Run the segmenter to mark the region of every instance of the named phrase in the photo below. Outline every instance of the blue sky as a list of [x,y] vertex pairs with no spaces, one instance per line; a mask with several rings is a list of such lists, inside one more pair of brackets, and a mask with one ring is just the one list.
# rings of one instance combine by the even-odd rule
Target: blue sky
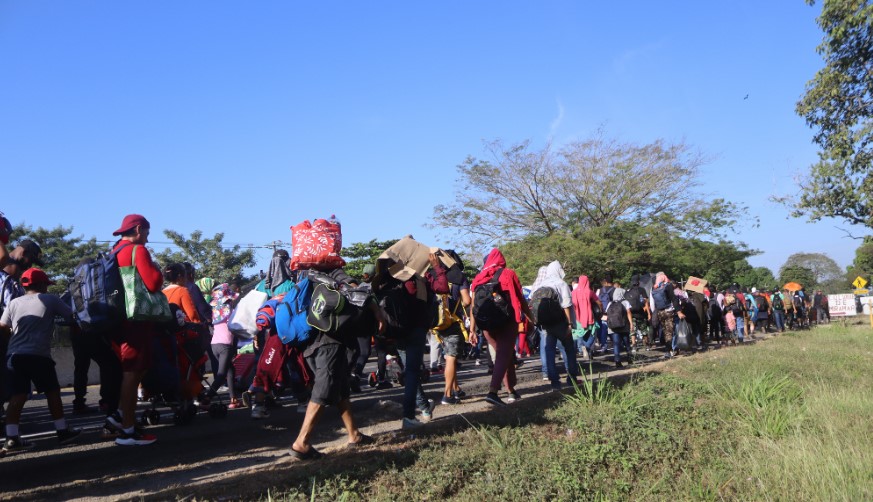
[[[794,112],[795,103],[822,62],[815,49],[822,36],[814,21],[819,9],[798,0],[723,2],[278,2],[140,2],[20,0],[0,2],[0,160],[6,180],[0,209],[14,221],[43,226],[74,225],[76,233],[107,240],[126,212],[145,213],[156,230],[225,232],[225,242],[261,244],[290,238],[290,224],[335,213],[343,223],[345,243],[410,234],[427,243],[440,244],[434,231],[425,228],[435,204],[451,201],[455,167],[468,155],[482,155],[482,140],[531,141],[536,145],[584,138],[602,125],[609,135],[627,141],[684,140],[714,157],[703,171],[704,192],[746,204],[762,225],[744,228],[735,238],[765,252],[750,261],[776,270],[793,252],[825,252],[843,266],[851,263],[857,243],[833,227],[841,222],[808,223],[789,219],[787,210],[768,201],[768,196],[793,192],[793,178],[817,158],[811,132]],[[260,250],[258,256],[265,265],[270,251]]]

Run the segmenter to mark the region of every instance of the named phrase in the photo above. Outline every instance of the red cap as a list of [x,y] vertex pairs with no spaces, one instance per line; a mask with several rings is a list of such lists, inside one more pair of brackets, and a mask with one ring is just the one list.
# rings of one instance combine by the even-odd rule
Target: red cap
[[144,216],[137,214],[130,214],[125,216],[119,229],[113,232],[112,236],[117,236],[135,228],[135,227],[139,225],[147,227],[150,227],[150,223],[148,221]]
[[46,273],[42,270],[38,268],[28,268],[22,275],[20,279],[21,286],[28,287],[40,284],[51,285],[56,284],[50,280]]

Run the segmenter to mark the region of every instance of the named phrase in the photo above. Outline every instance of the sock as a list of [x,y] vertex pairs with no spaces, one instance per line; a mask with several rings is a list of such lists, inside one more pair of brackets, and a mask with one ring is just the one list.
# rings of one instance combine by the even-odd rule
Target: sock
[[65,419],[66,418],[59,418],[61,419],[54,420],[54,425],[56,430],[59,431],[67,429],[67,425]]
[[17,424],[7,424],[6,427],[6,435],[7,439],[10,438],[19,436],[19,425]]
[[130,435],[134,433],[135,431],[135,427],[131,427],[127,428],[124,428],[123,430],[125,434]]

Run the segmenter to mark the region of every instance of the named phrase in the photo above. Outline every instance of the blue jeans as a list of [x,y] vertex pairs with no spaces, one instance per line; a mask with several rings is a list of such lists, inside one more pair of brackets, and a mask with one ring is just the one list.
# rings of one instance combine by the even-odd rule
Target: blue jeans
[[611,337],[612,335],[614,362],[621,362],[620,351],[623,344],[625,352],[628,356],[630,353],[630,333],[623,333],[621,334],[612,332]]
[[773,310],[773,318],[777,328],[780,332],[784,330],[784,312],[779,310]]
[[[571,338],[563,339],[547,334],[545,330],[538,328],[540,336],[540,348],[541,360],[545,375],[548,377],[553,386],[560,386],[560,379],[555,361],[556,353],[556,346],[560,351],[568,373],[572,377],[577,377],[580,375],[578,365],[576,360],[575,347]],[[593,336],[589,338],[593,341]]]
[[420,377],[427,336],[427,328],[414,328],[406,335],[406,339],[401,342],[399,353],[404,363],[404,379],[403,412],[404,418],[415,418],[416,409],[423,410],[429,409],[429,405],[421,384]]
[[605,350],[606,348],[608,336],[608,329],[606,321],[602,321],[600,326],[600,330],[598,336],[600,342],[601,350]]
[[744,318],[741,316],[736,318],[736,331],[737,337],[740,342],[744,342]]

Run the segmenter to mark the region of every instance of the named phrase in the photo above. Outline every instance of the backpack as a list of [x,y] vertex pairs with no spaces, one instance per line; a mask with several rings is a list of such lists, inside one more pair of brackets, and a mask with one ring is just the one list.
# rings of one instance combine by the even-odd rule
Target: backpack
[[608,304],[606,311],[607,319],[607,327],[615,333],[626,333],[630,331],[625,306],[619,301],[613,301]]
[[126,317],[124,288],[117,261],[117,254],[131,244],[125,244],[110,253],[101,253],[95,258],[84,259],[74,268],[74,275],[68,287],[70,294],[70,305],[80,327],[85,331],[106,331],[118,326]]
[[490,330],[501,327],[515,318],[515,313],[510,303],[506,298],[499,285],[499,279],[504,269],[502,267],[489,281],[477,287],[474,294],[473,311],[473,315],[477,325],[484,330]]
[[531,303],[531,309],[537,325],[546,325],[557,324],[567,320],[563,309],[560,304],[560,296],[556,288],[545,286],[537,289],[530,297]]
[[736,302],[736,296],[732,293],[727,293],[725,296],[725,306],[733,306]]
[[760,296],[756,298],[757,307],[759,311],[765,311],[769,310],[769,305],[765,296]]
[[408,332],[412,325],[412,320],[410,315],[411,303],[413,300],[405,288],[403,282],[395,280],[395,284],[388,287],[382,287],[377,295],[378,301],[386,320],[386,330],[383,336],[386,338],[395,339],[401,338]]
[[626,301],[628,301],[631,307],[632,314],[636,315],[640,315],[644,313],[644,309],[646,302],[646,296],[643,289],[638,286],[632,288],[626,292],[624,297]]
[[614,286],[608,286],[610,287],[600,289],[599,297],[601,304],[605,306],[609,304],[612,300],[614,290]]
[[313,282],[307,277],[296,284],[294,288],[287,292],[275,309],[275,325],[276,333],[284,344],[299,348],[307,345],[314,336],[314,329],[307,321],[308,313],[313,294]]
[[652,288],[652,296],[654,300],[656,310],[664,310],[669,308],[673,305],[668,301],[666,293],[666,282],[663,286]]
[[440,331],[447,329],[457,322],[461,320],[457,315],[457,311],[461,303],[460,298],[455,304],[453,311],[450,307],[451,303],[449,294],[441,294],[436,296],[435,304],[437,309],[436,316],[433,329]]
[[784,303],[780,295],[774,295],[772,298],[772,306],[774,310],[784,310]]

